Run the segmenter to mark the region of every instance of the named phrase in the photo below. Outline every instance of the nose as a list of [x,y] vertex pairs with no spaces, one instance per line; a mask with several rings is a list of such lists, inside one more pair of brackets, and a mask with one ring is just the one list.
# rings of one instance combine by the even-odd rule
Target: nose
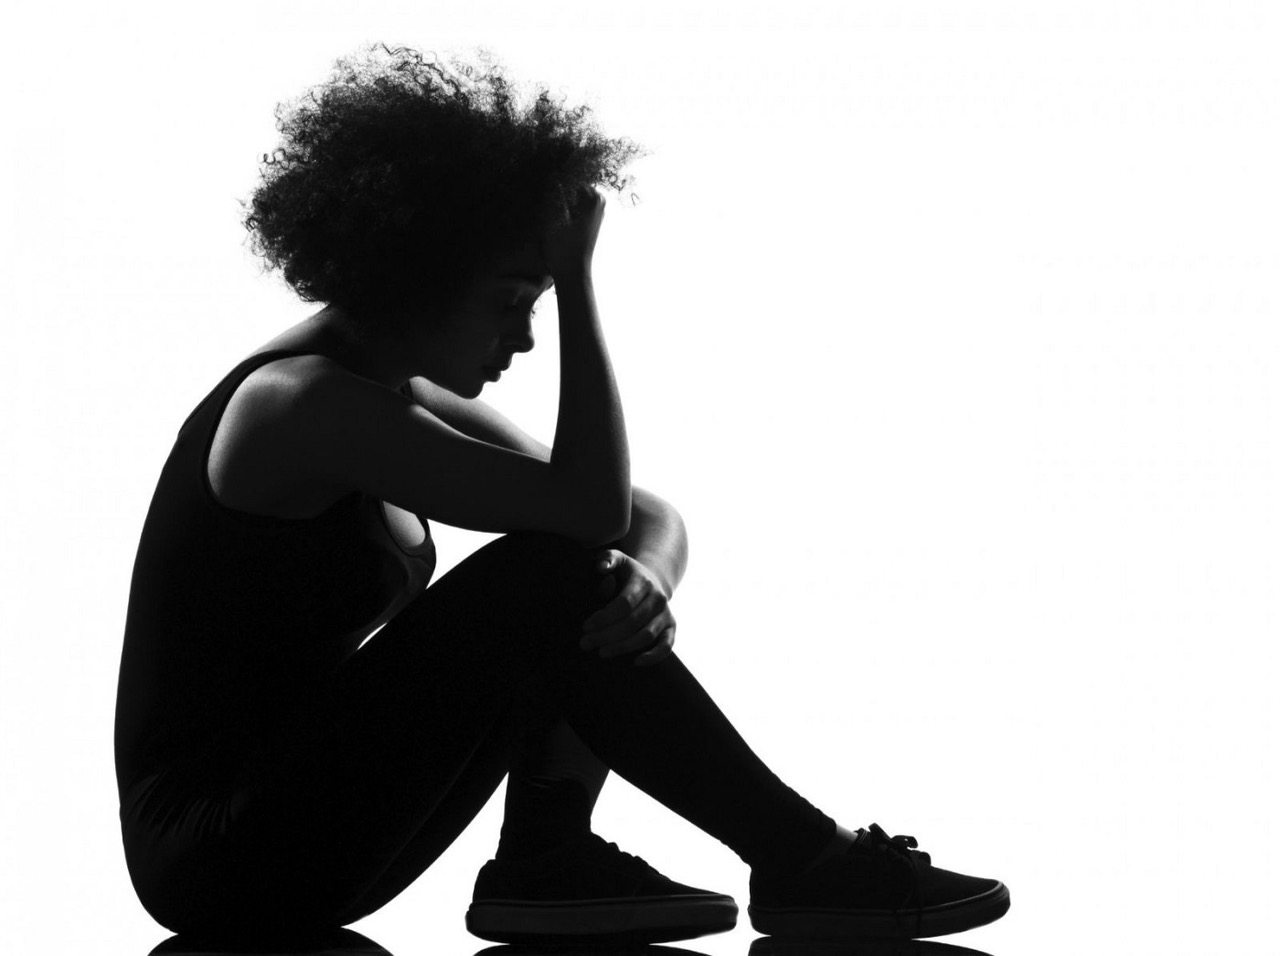
[[512,330],[506,338],[505,343],[507,349],[512,352],[529,352],[534,348],[535,340],[529,323],[525,322],[524,324]]

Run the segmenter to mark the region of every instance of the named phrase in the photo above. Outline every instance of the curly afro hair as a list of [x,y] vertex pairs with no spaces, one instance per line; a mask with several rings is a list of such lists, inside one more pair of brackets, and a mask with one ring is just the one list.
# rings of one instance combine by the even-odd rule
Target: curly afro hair
[[451,55],[447,66],[410,48],[371,44],[354,56],[338,59],[330,79],[274,111],[283,143],[261,160],[261,179],[244,208],[243,223],[265,268],[282,268],[284,279],[304,301],[332,303],[357,315],[411,300],[440,306],[452,303],[487,257],[535,237],[566,214],[564,200],[584,186],[605,186],[623,194],[633,179],[619,175],[625,164],[647,152],[627,138],[606,138],[595,125],[588,106],[567,109],[541,86],[527,104],[517,103],[511,85],[486,51],[478,50],[473,64]]

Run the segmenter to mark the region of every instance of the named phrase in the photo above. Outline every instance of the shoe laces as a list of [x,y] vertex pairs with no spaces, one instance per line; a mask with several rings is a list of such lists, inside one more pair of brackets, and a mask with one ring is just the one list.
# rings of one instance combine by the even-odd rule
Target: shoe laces
[[602,838],[595,834],[591,834],[605,847],[611,850],[613,855],[624,860],[626,864],[638,870],[647,870],[651,868],[649,864],[641,858],[625,851],[621,850],[616,843],[611,841],[606,843]]
[[[909,875],[909,888],[897,910],[906,909],[914,895],[917,929],[922,915],[923,902],[920,890],[922,875],[920,867],[922,862],[927,865],[931,863],[930,855],[924,851],[912,852],[919,844],[914,836],[906,835],[889,836],[878,824],[872,823],[869,830],[865,829],[858,831],[869,836],[865,844],[874,848],[873,852],[892,862],[894,866],[905,870]],[[895,919],[899,918],[895,910]]]

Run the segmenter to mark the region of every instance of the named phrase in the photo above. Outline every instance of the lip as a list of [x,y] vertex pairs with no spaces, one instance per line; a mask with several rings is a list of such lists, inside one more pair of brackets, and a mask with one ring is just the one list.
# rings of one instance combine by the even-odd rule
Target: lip
[[501,374],[504,369],[488,366],[482,366],[483,369],[487,378],[496,382],[501,376]]

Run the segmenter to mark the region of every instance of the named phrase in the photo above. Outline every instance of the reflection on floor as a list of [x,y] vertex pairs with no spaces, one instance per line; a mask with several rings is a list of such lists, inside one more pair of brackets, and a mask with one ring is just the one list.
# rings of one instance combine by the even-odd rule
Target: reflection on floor
[[748,956],[989,956],[984,952],[956,945],[929,940],[825,940],[772,937],[767,936],[756,939],[750,946]]
[[344,928],[312,938],[266,944],[259,942],[237,944],[211,943],[180,934],[169,938],[153,948],[148,956],[391,956],[388,950],[354,930]]
[[[169,938],[151,950],[149,956],[393,956],[385,948],[353,930],[344,929],[316,938],[292,943],[213,945],[180,935]],[[932,940],[831,940],[761,937],[750,943],[747,956],[989,956],[978,950]],[[495,945],[478,950],[474,956],[573,956],[705,956],[697,951],[664,945],[644,945],[620,948],[586,943],[573,946]]]

